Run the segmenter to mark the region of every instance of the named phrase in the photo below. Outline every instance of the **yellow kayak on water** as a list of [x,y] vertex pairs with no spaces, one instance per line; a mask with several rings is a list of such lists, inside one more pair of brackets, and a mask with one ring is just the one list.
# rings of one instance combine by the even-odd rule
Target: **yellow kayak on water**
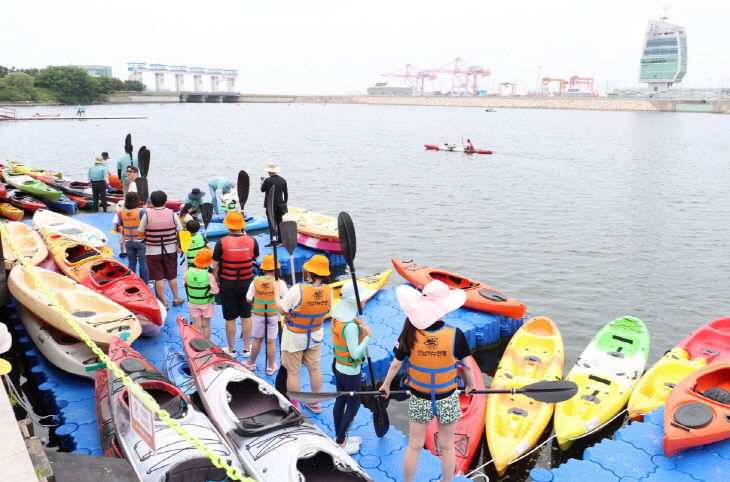
[[37,179],[39,177],[50,177],[54,176],[58,178],[62,178],[62,173],[58,172],[51,171],[41,168],[37,168],[24,163],[19,163],[8,156],[7,160],[11,168],[15,171],[19,173],[25,174]]
[[[388,270],[365,277],[357,278],[357,280],[364,288],[359,294],[361,302],[365,302],[372,298],[387,282],[392,273],[392,269],[388,269]],[[338,304],[340,300],[340,292],[344,284],[351,283],[351,280],[344,280],[329,284],[333,291],[334,296],[332,308]]]
[[[564,359],[563,341],[560,331],[552,320],[542,317],[536,317],[527,321],[514,335],[507,346],[494,377],[491,389],[519,388],[538,381],[554,381],[562,378]],[[488,445],[498,474],[502,476],[510,464],[532,448],[536,443],[552,418],[555,405],[536,401],[524,395],[497,394],[488,396],[485,420],[485,426]]]

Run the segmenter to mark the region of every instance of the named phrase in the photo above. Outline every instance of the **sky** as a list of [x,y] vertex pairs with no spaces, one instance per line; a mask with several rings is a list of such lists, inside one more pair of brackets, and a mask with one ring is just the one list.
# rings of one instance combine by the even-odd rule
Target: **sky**
[[[21,68],[76,64],[112,65],[114,76],[127,80],[126,62],[142,62],[239,70],[238,89],[243,93],[308,94],[362,94],[369,85],[388,80],[380,74],[396,71],[410,62],[420,71],[441,67],[460,57],[469,65],[481,65],[493,73],[480,82],[480,88],[494,91],[499,82],[517,82],[520,91],[535,90],[538,77],[568,78],[572,76],[594,77],[600,90],[638,87],[639,60],[648,19],[660,17],[663,5],[668,5],[669,21],[688,28],[688,71],[682,87],[730,87],[730,50],[723,34],[730,16],[730,3],[726,0],[587,0],[535,1],[531,0],[371,1],[288,0],[187,2],[162,0],[111,2],[72,0],[67,2],[3,0],[0,12],[3,34],[0,65]],[[451,75],[443,74],[426,89],[448,90]],[[151,75],[144,78],[149,87]]]

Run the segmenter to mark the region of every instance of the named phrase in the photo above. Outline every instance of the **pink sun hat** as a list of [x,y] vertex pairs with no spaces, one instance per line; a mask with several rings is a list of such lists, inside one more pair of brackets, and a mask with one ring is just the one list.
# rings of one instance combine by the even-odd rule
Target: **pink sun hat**
[[426,329],[446,314],[464,305],[466,298],[465,292],[461,290],[450,290],[446,284],[438,280],[433,280],[424,286],[422,293],[407,284],[396,287],[396,294],[400,305],[412,324],[418,329]]

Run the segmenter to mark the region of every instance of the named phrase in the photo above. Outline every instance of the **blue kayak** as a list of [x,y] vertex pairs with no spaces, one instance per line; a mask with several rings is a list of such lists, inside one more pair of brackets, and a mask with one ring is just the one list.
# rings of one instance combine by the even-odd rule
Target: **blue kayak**
[[184,351],[173,344],[165,344],[164,348],[165,356],[163,361],[162,372],[187,395],[190,395],[198,390],[191,375],[188,363]]
[[[221,237],[228,234],[228,228],[223,225],[221,216],[217,218],[213,218],[214,220],[218,219],[217,223],[212,221],[208,226],[206,237],[210,238],[213,237]],[[266,218],[256,217],[246,218],[246,224],[245,231],[249,234],[252,232],[268,229],[268,222]]]
[[66,195],[62,194],[57,202],[45,201],[46,205],[51,209],[67,213],[72,214],[76,212],[77,206],[76,202],[68,198]]

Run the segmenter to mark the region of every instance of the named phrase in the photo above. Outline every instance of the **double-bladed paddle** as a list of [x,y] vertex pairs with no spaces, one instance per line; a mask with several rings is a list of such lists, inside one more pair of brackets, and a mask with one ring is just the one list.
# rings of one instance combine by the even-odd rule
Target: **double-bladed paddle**
[[149,196],[149,190],[147,177],[146,177],[149,171],[150,161],[150,151],[143,146],[138,153],[139,175],[135,181],[135,182],[141,203],[146,203]]
[[249,177],[246,171],[242,170],[238,172],[237,185],[237,191],[240,209],[241,213],[244,213],[245,211],[244,207],[249,195],[250,185]]
[[279,235],[283,244],[290,255],[290,269],[292,286],[296,284],[295,277],[295,271],[294,267],[293,254],[297,244],[297,226],[295,221],[282,221],[279,225]]
[[[352,220],[347,212],[341,212],[338,216],[338,233],[341,250],[350,270],[356,301],[359,316],[363,320],[363,313],[360,300],[354,265],[354,260],[356,252],[356,239],[354,227]],[[373,414],[373,418],[376,435],[382,437],[389,431],[389,419],[386,407],[386,400],[382,397],[376,397],[374,401]],[[370,377],[372,382],[373,389],[376,389],[374,374],[368,347],[366,353]],[[348,320],[340,320],[344,322]]]
[[[520,388],[504,389],[494,389],[474,390],[469,394],[521,394],[540,402],[547,403],[558,403],[568,400],[577,394],[578,388],[575,382],[564,380],[556,380],[554,381],[541,381],[524,386]],[[320,393],[302,392],[288,392],[291,399],[307,403],[313,403],[326,401],[341,396],[380,396],[384,393],[380,391],[354,391],[352,392],[343,391],[339,392],[324,392]],[[390,395],[411,395],[410,390],[391,390]],[[464,394],[465,390],[458,390],[459,393]]]

